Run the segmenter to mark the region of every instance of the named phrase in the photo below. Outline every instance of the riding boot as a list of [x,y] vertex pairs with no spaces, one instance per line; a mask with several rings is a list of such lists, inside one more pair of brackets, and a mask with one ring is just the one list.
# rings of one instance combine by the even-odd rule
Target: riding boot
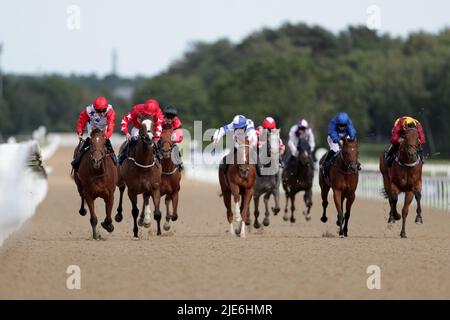
[[88,138],[84,141],[80,141],[80,143],[78,147],[77,153],[75,157],[71,163],[73,169],[75,173],[76,172],[78,171],[81,160],[87,148],[89,147],[90,143],[90,139]]
[[184,169],[182,160],[181,151],[179,149],[177,144],[173,144],[173,153],[175,156],[175,164],[177,164],[179,168],[180,172],[181,171]]
[[116,155],[110,140],[108,139],[106,139],[106,143],[105,143],[108,153],[110,154],[113,161],[116,166],[118,166],[119,162],[119,161]]
[[322,171],[325,177],[328,177],[328,174],[330,165],[336,154],[333,150],[330,150],[327,154],[327,155],[322,165]]
[[398,148],[398,144],[391,144],[388,149],[385,155],[385,159],[388,165],[388,167],[391,167],[393,163],[395,156],[396,151],[397,153]]

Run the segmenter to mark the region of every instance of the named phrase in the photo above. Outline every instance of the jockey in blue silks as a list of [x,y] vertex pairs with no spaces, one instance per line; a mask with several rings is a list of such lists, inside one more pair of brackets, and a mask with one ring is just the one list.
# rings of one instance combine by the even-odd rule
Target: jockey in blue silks
[[[258,140],[258,137],[255,129],[254,122],[250,119],[249,119],[242,115],[236,115],[231,123],[223,126],[216,130],[213,137],[213,142],[216,146],[220,140],[225,134],[232,131],[235,137],[238,132],[240,132],[245,135],[246,139],[247,137],[251,148],[256,148]],[[226,172],[228,167],[226,164],[222,169]],[[235,139],[235,148],[237,147]]]
[[326,177],[328,175],[328,171],[331,161],[335,159],[336,155],[340,152],[341,148],[340,141],[346,137],[350,140],[354,140],[357,133],[352,121],[346,112],[341,112],[336,115],[329,123],[328,128],[328,134],[327,141],[329,145],[330,149],[322,165],[323,172]]

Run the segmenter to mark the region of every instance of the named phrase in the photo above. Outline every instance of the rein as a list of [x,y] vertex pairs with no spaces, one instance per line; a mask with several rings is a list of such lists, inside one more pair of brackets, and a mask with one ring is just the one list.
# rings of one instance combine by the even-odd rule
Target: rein
[[162,172],[163,175],[173,175],[178,169],[178,167],[174,167],[176,168],[170,172]]

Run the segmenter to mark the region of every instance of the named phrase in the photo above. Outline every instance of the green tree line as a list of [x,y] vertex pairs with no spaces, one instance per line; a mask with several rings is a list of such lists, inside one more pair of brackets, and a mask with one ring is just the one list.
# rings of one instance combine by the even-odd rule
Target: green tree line
[[[216,127],[231,121],[234,114],[244,114],[259,124],[265,116],[274,116],[285,138],[290,127],[302,116],[309,120],[316,134],[319,145],[325,145],[326,127],[331,117],[339,111],[347,111],[355,123],[361,143],[387,143],[393,123],[397,117],[405,115],[416,117],[424,126],[428,139],[427,150],[432,153],[440,152],[442,156],[450,157],[450,117],[447,112],[450,108],[450,29],[445,29],[436,34],[417,32],[401,38],[375,32],[360,26],[350,27],[338,33],[333,33],[321,27],[299,23],[284,25],[276,29],[265,29],[252,33],[237,44],[223,38],[211,43],[198,42],[191,45],[182,58],[172,63],[166,71],[148,79],[122,79],[112,76],[106,78],[49,76],[41,77],[6,76],[4,82],[4,99],[0,103],[0,131],[5,135],[29,131],[44,123],[50,130],[73,131],[78,112],[98,94],[105,94],[117,106],[120,116],[134,103],[141,102],[151,97],[156,98],[163,105],[172,104],[176,106],[187,129],[192,128],[193,120],[202,120],[204,127]],[[114,97],[114,87],[125,82],[136,89],[130,100]]]

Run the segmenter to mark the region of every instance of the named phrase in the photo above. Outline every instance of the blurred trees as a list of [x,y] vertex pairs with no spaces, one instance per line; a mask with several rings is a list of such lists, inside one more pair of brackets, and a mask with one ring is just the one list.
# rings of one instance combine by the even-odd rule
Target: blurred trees
[[[308,119],[316,132],[319,145],[325,145],[327,122],[339,111],[347,111],[354,121],[361,141],[387,143],[391,128],[396,118],[403,115],[410,115],[419,119],[426,129],[430,151],[450,155],[450,129],[448,112],[450,103],[450,29],[443,30],[437,34],[421,32],[411,34],[405,38],[395,38],[385,34],[379,34],[364,27],[354,26],[335,34],[318,26],[288,23],[277,29],[263,29],[250,35],[236,44],[224,38],[212,43],[193,42],[182,58],[175,62],[164,72],[149,79],[122,79],[112,75],[99,80],[96,76],[70,77],[51,76],[35,77],[6,75],[5,80],[5,97],[0,103],[0,132],[3,136],[16,133],[29,133],[43,123],[51,130],[73,131],[78,113],[98,95],[106,95],[115,106],[120,117],[135,103],[142,102],[149,98],[155,98],[164,106],[173,103],[178,109],[185,128],[192,129],[193,120],[203,120],[204,127],[217,127],[231,121],[234,114],[245,114],[259,124],[265,116],[275,116],[285,138],[290,127],[301,117]],[[131,87],[136,90],[131,98],[115,95],[115,89],[121,86]]]

